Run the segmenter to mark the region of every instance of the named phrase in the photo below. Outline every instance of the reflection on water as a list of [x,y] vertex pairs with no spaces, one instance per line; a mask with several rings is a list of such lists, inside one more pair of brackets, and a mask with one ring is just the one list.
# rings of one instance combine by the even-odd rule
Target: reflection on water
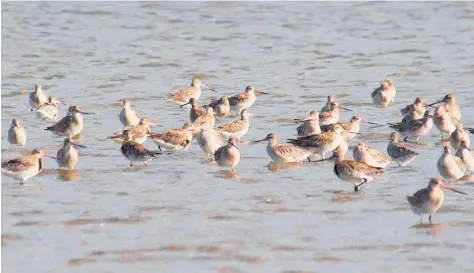
[[76,180],[76,179],[79,174],[79,170],[62,170],[62,169],[58,171],[59,177],[61,179],[64,181],[72,181]]

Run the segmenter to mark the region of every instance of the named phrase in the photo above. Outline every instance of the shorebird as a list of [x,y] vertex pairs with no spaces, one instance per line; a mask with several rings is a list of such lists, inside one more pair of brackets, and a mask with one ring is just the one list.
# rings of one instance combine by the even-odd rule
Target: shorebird
[[406,197],[409,203],[414,214],[420,215],[420,223],[422,224],[423,220],[422,219],[422,214],[429,214],[429,220],[432,224],[432,216],[441,206],[444,200],[444,194],[442,190],[443,188],[449,190],[462,194],[467,195],[464,192],[457,190],[452,187],[448,185],[444,184],[440,178],[431,178],[427,188],[421,189],[416,192],[411,196]]
[[241,116],[240,120],[232,121],[234,122],[222,125],[216,127],[216,131],[226,138],[234,137],[238,140],[248,132],[249,128],[249,116],[247,110],[243,110],[240,114]]
[[345,108],[341,106],[337,103],[333,101],[330,105],[329,110],[325,112],[323,112],[319,114],[319,118],[320,126],[332,124],[338,122],[339,118],[339,109],[343,109],[348,111],[352,111],[351,109]]
[[319,134],[312,135],[305,137],[299,137],[296,139],[287,139],[287,142],[299,147],[310,150],[314,150],[320,153],[322,157],[323,162],[325,154],[332,151],[338,147],[343,139],[343,136],[340,134],[343,132],[343,128],[339,124],[332,127],[331,131]]
[[212,107],[214,111],[215,115],[216,115],[221,118],[227,116],[230,110],[230,105],[229,100],[227,96],[223,96],[218,100],[213,101],[206,106],[205,107],[205,108],[210,107]]
[[374,104],[380,106],[378,107],[386,108],[392,101],[393,103],[396,93],[396,89],[391,80],[387,79],[382,82],[380,86],[374,90],[371,94],[372,99]]
[[47,120],[52,120],[56,121],[58,119],[59,115],[59,108],[58,104],[61,103],[53,96],[49,96],[48,98],[48,102],[39,106],[36,112],[40,118],[44,120],[49,119]]
[[426,106],[431,106],[439,103],[444,102],[444,107],[445,109],[449,114],[450,115],[458,120],[462,119],[461,118],[461,114],[459,105],[457,105],[453,94],[449,93],[443,98],[443,99],[434,103],[428,105]]
[[183,149],[187,149],[193,137],[193,126],[190,121],[186,121],[181,129],[173,129],[166,131],[163,133],[151,133],[151,137],[156,144],[157,144],[160,151],[162,147],[168,149],[175,151],[181,150]]
[[452,147],[456,150],[460,147],[462,141],[464,140],[466,144],[466,148],[470,146],[470,138],[468,134],[463,130],[462,125],[458,125],[455,131],[451,134],[450,139],[450,143]]
[[64,168],[71,170],[73,170],[73,169],[76,164],[78,160],[78,154],[74,146],[78,146],[84,148],[86,147],[73,142],[71,137],[70,136],[65,138],[63,143],[63,147],[58,150],[57,153],[56,160],[59,169]]
[[227,167],[231,167],[232,171],[234,171],[236,165],[239,163],[240,159],[240,152],[237,146],[237,141],[238,141],[236,137],[230,137],[228,141],[227,145],[223,146],[219,148],[215,151],[214,156],[216,163],[223,168]]
[[124,129],[135,126],[140,123],[139,122],[140,120],[137,115],[136,111],[131,108],[130,101],[126,99],[125,99],[121,102],[123,102],[122,109],[119,114],[119,117],[120,121],[124,127]]
[[330,111],[331,107],[331,104],[334,102],[336,102],[334,96],[332,95],[328,95],[326,104],[322,108],[320,112],[321,113],[327,112]]
[[31,107],[31,111],[38,108],[42,105],[48,102],[48,99],[45,93],[43,92],[40,84],[36,84],[35,87],[35,91],[31,93],[30,94],[29,98],[29,102],[32,108]]
[[348,135],[351,139],[355,137],[357,133],[358,134],[360,130],[360,125],[362,121],[361,117],[357,116],[353,116],[349,122],[339,122],[327,125],[323,125],[320,127],[322,132],[326,132],[330,131],[332,127],[336,124],[340,126],[344,129],[344,133]]
[[353,156],[355,160],[363,162],[373,167],[377,167],[384,168],[390,163],[390,157],[370,147],[365,143],[359,143],[355,148],[353,151]]
[[203,115],[197,118],[193,124],[195,130],[199,130],[200,129],[207,124],[212,127],[216,126],[215,125],[215,119],[214,112],[212,107],[207,107],[206,110],[205,115]]
[[426,103],[424,101],[422,97],[417,97],[414,102],[413,104],[406,105],[405,108],[401,109],[401,113],[404,117],[414,111],[420,116],[420,118],[424,115]]
[[296,121],[303,121],[303,124],[299,125],[296,129],[298,137],[299,136],[309,136],[315,134],[319,134],[321,133],[321,129],[319,125],[319,115],[317,111],[313,110],[312,110],[309,115],[309,116],[303,119],[293,119]]
[[2,163],[1,166],[1,172],[5,174],[15,178],[20,179],[20,184],[22,184],[28,179],[37,175],[43,169],[42,158],[50,156],[45,155],[41,149],[35,148],[30,155],[20,158],[13,159]]
[[124,129],[123,134],[124,138],[124,142],[121,147],[121,152],[124,157],[130,161],[130,167],[132,167],[134,162],[143,162],[145,166],[147,166],[146,162],[153,159],[158,155],[162,153],[158,151],[152,151],[145,148],[142,144],[132,141],[130,136],[128,135],[128,131]]
[[202,83],[201,80],[196,77],[193,77],[191,84],[191,86],[182,88],[180,89],[175,93],[168,96],[168,100],[179,104],[184,104],[188,102],[190,98],[193,98],[197,100],[200,98],[201,94],[201,88],[205,88],[210,90],[214,92],[216,92],[215,90],[210,88]]
[[425,113],[423,118],[419,120],[412,120],[404,124],[396,125],[390,125],[389,127],[393,128],[404,136],[405,136],[404,141],[407,141],[409,137],[416,137],[416,141],[418,142],[420,137],[424,136],[430,131],[433,126],[433,116],[431,111],[427,110]]
[[191,122],[193,122],[194,123],[198,117],[205,115],[205,111],[204,111],[198,108],[197,101],[195,98],[190,98],[188,103],[181,105],[181,107],[184,107],[186,105],[191,105],[190,113],[189,117]]
[[250,86],[247,86],[244,93],[240,93],[233,96],[228,99],[230,104],[231,109],[239,110],[238,111],[239,115],[240,114],[242,110],[250,108],[255,102],[256,100],[255,90],[254,86],[248,85]]
[[459,121],[447,113],[444,107],[444,106],[441,105],[436,108],[434,118],[434,123],[437,129],[440,131],[441,136],[442,140],[445,133],[449,134],[450,135],[456,130],[456,126],[460,126],[461,125]]
[[468,131],[472,134],[474,134],[474,128],[467,128]]
[[[142,117],[139,122],[139,124],[126,130],[127,131],[131,141],[133,141],[141,144],[146,141],[147,137],[151,136],[151,132],[150,125],[154,125],[154,123],[149,122],[149,121],[146,117]],[[124,141],[123,131],[122,131],[118,133],[115,133],[111,136],[107,137],[107,139],[118,139]]]
[[20,145],[24,146],[26,142],[26,132],[24,128],[20,127],[19,123],[17,119],[13,119],[11,125],[11,126],[8,132],[8,141],[10,144],[10,149],[12,149],[14,144],[15,145]]
[[377,167],[373,167],[363,162],[358,161],[354,160],[348,160],[344,159],[344,155],[338,151],[334,167],[334,172],[338,178],[346,182],[354,184],[354,190],[355,192],[359,191],[359,187],[365,183],[373,180],[373,176],[381,174],[384,172],[384,168]]
[[264,141],[268,141],[267,150],[266,148],[267,153],[274,162],[279,163],[296,162],[300,162],[306,159],[311,162],[310,156],[312,155],[312,152],[307,150],[297,148],[293,146],[277,144],[277,139],[276,134],[270,133],[263,139],[255,141],[255,143]]
[[464,140],[462,140],[460,146],[455,155],[455,156],[460,158],[463,162],[467,169],[471,171],[472,172],[474,172],[474,157],[471,151],[468,147],[467,142]]
[[202,127],[198,134],[197,139],[198,143],[200,147],[208,157],[208,162],[212,162],[212,159],[214,154],[216,150],[224,145],[224,143],[221,139],[219,134],[214,130],[214,128],[207,124],[206,125]]
[[69,107],[67,116],[63,118],[58,122],[52,126],[46,128],[45,130],[52,131],[55,135],[62,136],[73,136],[77,135],[82,131],[83,127],[83,119],[81,114],[90,114],[85,112],[80,111],[78,106],[73,105]]
[[438,170],[441,175],[442,176],[447,179],[454,179],[458,180],[464,176],[466,170],[466,166],[460,158],[451,154],[451,150],[450,146],[445,146],[444,151],[442,155],[439,159],[437,165]]
[[390,157],[396,162],[397,162],[400,167],[404,166],[414,160],[418,153],[417,153],[398,143],[398,133],[396,132],[392,132],[390,136],[390,141],[387,147],[387,152]]

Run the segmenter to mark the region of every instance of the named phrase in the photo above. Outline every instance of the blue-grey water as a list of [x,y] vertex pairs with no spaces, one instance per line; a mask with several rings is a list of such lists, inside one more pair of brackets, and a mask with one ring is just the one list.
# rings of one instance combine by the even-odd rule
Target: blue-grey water
[[[462,108],[464,126],[474,126],[473,93],[474,57],[474,4],[470,2],[366,2],[332,3],[250,2],[2,2],[2,86],[1,98],[2,161],[22,155],[38,146],[53,156],[63,140],[44,130],[49,125],[31,112],[27,96],[36,83],[42,84],[44,90],[62,101],[61,116],[72,103],[94,114],[86,117],[80,143],[89,148],[80,150],[80,160],[73,172],[58,172],[54,160],[44,159],[45,171],[22,186],[11,178],[2,175],[2,269],[6,272],[376,272],[472,272],[474,268],[474,184],[468,181],[456,182],[456,187],[470,194],[466,197],[447,191],[444,205],[433,218],[435,225],[419,225],[419,218],[409,210],[405,197],[426,186],[430,177],[438,176],[436,163],[442,152],[438,130],[434,128],[420,145],[409,144],[421,155],[407,167],[399,168],[392,164],[381,178],[363,186],[360,193],[354,195],[352,185],[339,180],[332,172],[332,163],[304,163],[294,168],[282,169],[267,166],[270,161],[263,146],[250,143],[275,131],[280,143],[296,134],[293,118],[304,117],[313,109],[320,110],[328,94],[334,94],[341,104],[356,111],[340,113],[344,122],[355,114],[370,122],[400,121],[399,109],[420,96],[430,103],[452,91]],[[188,118],[188,111],[166,101],[166,95],[177,87],[189,85],[193,75],[201,75],[203,82],[217,90],[218,94],[204,91],[199,103],[243,91],[249,83],[270,94],[259,96],[252,109],[251,128],[240,148],[242,158],[234,177],[222,171],[216,164],[208,164],[194,139],[189,150],[161,156],[146,167],[138,165],[131,168],[119,152],[120,144],[104,139],[122,128],[118,118],[121,98],[131,98],[132,106],[155,123],[154,132],[180,127]],[[395,104],[385,110],[371,105],[370,93],[386,76],[392,79],[398,91]],[[367,141],[371,146],[385,152],[389,131],[388,127],[373,128],[363,125],[362,134],[351,142]],[[28,132],[27,146],[10,151],[6,137],[12,118],[17,118]],[[149,140],[143,144],[152,150],[158,147]],[[235,119],[234,113],[217,124]]]

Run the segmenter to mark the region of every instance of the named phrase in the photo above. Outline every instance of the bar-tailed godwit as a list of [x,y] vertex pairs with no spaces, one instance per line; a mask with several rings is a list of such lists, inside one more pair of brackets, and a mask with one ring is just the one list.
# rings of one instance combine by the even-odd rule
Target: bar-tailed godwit
[[255,90],[254,86],[250,85],[246,87],[245,92],[237,94],[233,96],[228,98],[230,105],[231,109],[237,110],[239,114],[240,114],[242,110],[250,108],[255,102],[256,101],[256,97]]
[[319,118],[320,126],[329,125],[338,122],[339,118],[339,109],[343,109],[347,111],[353,111],[351,110],[343,107],[337,103],[336,102],[332,102],[328,111],[319,114]]
[[170,150],[177,151],[184,149],[187,149],[191,142],[193,135],[193,126],[190,121],[186,121],[181,129],[173,129],[166,131],[162,133],[151,133],[151,137],[158,146],[160,152],[162,147]]
[[64,168],[71,170],[73,170],[73,169],[76,164],[78,160],[78,154],[74,146],[77,146],[85,148],[84,146],[77,144],[73,142],[71,137],[70,136],[65,138],[63,143],[63,147],[58,150],[57,153],[56,160],[59,169]]
[[396,89],[391,80],[387,79],[382,82],[380,86],[374,90],[371,94],[372,99],[374,104],[380,106],[378,107],[386,108],[392,101],[393,103],[396,93]]
[[[154,123],[151,123],[146,117],[142,117],[139,122],[139,124],[126,130],[131,141],[133,141],[141,144],[146,141],[147,137],[149,137],[151,133],[150,125],[154,125]],[[118,133],[114,133],[112,136],[108,136],[107,139],[114,139],[124,141],[123,131],[122,131]]]
[[181,107],[184,107],[186,105],[191,105],[190,113],[189,117],[191,122],[194,123],[198,117],[205,115],[205,111],[201,110],[199,107],[195,98],[191,98],[188,103],[181,105]]
[[466,193],[455,189],[451,186],[444,184],[440,178],[431,178],[427,188],[421,189],[416,192],[411,196],[406,197],[411,207],[411,210],[416,214],[420,216],[420,223],[422,223],[422,214],[429,214],[429,220],[432,224],[432,216],[441,206],[444,200],[444,194],[442,189],[446,189],[462,194],[466,195]]
[[430,131],[433,126],[433,116],[431,111],[427,110],[425,113],[423,118],[419,120],[412,120],[407,123],[399,125],[390,125],[390,127],[394,129],[400,133],[405,137],[403,141],[407,141],[411,137],[415,137],[417,142],[419,141],[419,138],[425,135]]
[[390,141],[387,147],[387,152],[390,157],[396,162],[397,162],[400,167],[404,166],[414,160],[418,153],[417,153],[398,143],[398,133],[396,132],[392,132],[390,136]]
[[227,145],[223,146],[219,148],[215,151],[214,156],[216,162],[221,168],[230,167],[233,172],[235,170],[235,166],[239,163],[240,159],[240,152],[238,147],[237,146],[237,141],[238,141],[236,137],[230,137],[228,141]]
[[317,111],[316,110],[312,110],[309,115],[309,116],[303,119],[295,119],[295,121],[303,121],[303,124],[299,125],[296,129],[298,137],[299,136],[309,136],[315,134],[319,134],[321,133],[321,129],[319,125],[319,115]]
[[121,102],[123,103],[122,109],[119,114],[119,119],[125,129],[128,127],[132,127],[137,125],[138,124],[140,120],[137,115],[136,111],[131,108],[131,105],[129,100],[125,99]]
[[443,99],[434,103],[427,105],[430,106],[443,102],[444,102],[444,107],[447,112],[453,117],[459,120],[461,119],[461,114],[459,105],[456,104],[456,101],[453,94],[449,93],[443,98]]
[[212,107],[207,107],[204,115],[198,117],[193,124],[193,126],[195,130],[199,130],[204,126],[207,124],[212,127],[216,126],[215,125],[215,117],[214,112]]
[[31,92],[29,98],[29,102],[32,108],[31,107],[31,111],[32,111],[38,108],[42,105],[48,102],[48,98],[46,94],[42,91],[42,88],[40,84],[36,84],[35,87],[35,91]]
[[355,160],[363,162],[373,167],[377,167],[384,168],[390,163],[390,157],[370,147],[365,143],[359,143],[355,148],[353,151],[353,156]]
[[28,179],[37,175],[43,168],[42,158],[50,156],[45,155],[41,149],[35,148],[31,154],[27,156],[6,161],[1,164],[1,172],[5,174],[15,178],[20,179],[20,184],[22,184]]
[[230,110],[230,105],[229,100],[227,96],[223,96],[218,100],[213,101],[206,106],[205,107],[205,108],[210,107],[212,107],[214,111],[215,115],[216,115],[220,118],[227,116]]
[[39,107],[36,111],[37,115],[44,120],[48,120],[55,121],[59,118],[59,105],[60,101],[59,101],[53,96],[49,96],[48,98],[48,102],[39,106]]
[[322,113],[330,111],[331,107],[331,105],[333,102],[337,102],[335,100],[335,97],[332,95],[328,95],[327,97],[327,101],[325,105],[325,106],[322,107],[320,113]]
[[323,125],[321,126],[321,130],[322,132],[326,132],[330,131],[332,127],[336,124],[340,126],[344,129],[344,133],[352,139],[353,138],[359,133],[360,129],[360,125],[362,121],[361,117],[357,116],[353,116],[349,122],[339,122],[327,125]]
[[162,152],[149,150],[145,148],[142,144],[132,141],[128,134],[128,130],[124,130],[123,133],[124,138],[124,142],[121,147],[121,152],[124,157],[130,161],[130,166],[132,167],[134,162],[143,162],[145,166],[147,166],[146,162],[153,159]]
[[268,141],[267,150],[266,148],[267,153],[274,162],[279,163],[296,162],[300,162],[306,159],[311,162],[310,157],[312,154],[312,152],[308,150],[300,149],[294,146],[277,144],[277,139],[276,134],[270,133],[263,139],[255,141],[256,142]]
[[168,96],[168,100],[179,104],[184,104],[189,102],[189,99],[193,98],[197,100],[200,98],[201,94],[201,88],[205,88],[214,92],[216,92],[214,89],[210,88],[202,83],[200,79],[196,77],[193,77],[191,84],[191,86],[182,88],[180,89],[175,93]]
[[437,167],[439,172],[444,178],[449,179],[454,179],[458,180],[464,176],[466,170],[466,166],[460,158],[451,154],[451,146],[445,146],[444,151],[437,163]]
[[209,124],[204,125],[206,126],[201,127],[201,129],[198,134],[197,139],[198,143],[200,147],[208,157],[208,162],[211,162],[214,154],[216,150],[224,145],[224,143],[221,139],[219,134]]
[[456,156],[460,158],[463,162],[467,169],[471,171],[472,172],[474,172],[474,157],[470,149],[468,148],[467,143],[465,140],[462,140],[459,148],[456,153]]
[[234,137],[238,140],[248,132],[250,124],[249,123],[249,115],[247,111],[248,110],[242,110],[240,114],[241,118],[240,119],[227,124],[221,125],[216,127],[216,131],[222,135],[223,137],[228,138]]
[[439,131],[440,131],[441,137],[443,139],[444,134],[448,134],[449,137],[456,129],[456,126],[461,126],[461,122],[447,113],[444,106],[440,105],[436,107],[436,108],[434,116],[434,124]]
[[52,126],[46,128],[45,130],[52,131],[55,135],[62,136],[74,136],[78,135],[82,131],[83,127],[83,119],[81,114],[89,114],[80,110],[78,106],[73,105],[69,107],[67,116],[63,118],[58,122]]
[[422,97],[417,97],[414,102],[414,103],[408,105],[400,111],[402,115],[404,117],[414,111],[420,116],[420,118],[424,115],[426,103],[424,101]]
[[24,146],[26,142],[26,132],[24,128],[20,127],[19,123],[17,119],[13,119],[11,125],[11,126],[8,132],[8,141],[10,144],[10,149],[12,149],[13,145],[20,145]]
[[470,138],[468,134],[463,129],[461,124],[457,126],[456,125],[456,130],[451,134],[450,139],[450,143],[452,147],[456,150],[460,147],[462,141],[464,140],[466,144],[466,148],[470,146]]

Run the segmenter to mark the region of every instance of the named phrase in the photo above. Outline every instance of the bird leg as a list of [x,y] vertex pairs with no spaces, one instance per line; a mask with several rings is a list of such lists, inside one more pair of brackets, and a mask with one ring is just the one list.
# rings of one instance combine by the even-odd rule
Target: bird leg
[[161,145],[158,145],[159,151],[162,151],[161,147],[159,146]]
[[420,216],[420,224],[423,224],[422,217],[421,213]]
[[324,163],[324,153],[321,153],[322,158],[321,162]]
[[147,165],[147,163],[145,161],[143,162],[146,167]]
[[134,166],[133,165],[133,161],[130,161],[130,167]]
[[416,140],[417,144],[419,141],[419,137],[417,137]]
[[22,178],[20,181],[20,185],[23,185],[24,184],[24,180]]
[[365,180],[361,183],[357,185],[355,185],[355,187],[354,191],[357,192],[359,191],[359,187],[364,184],[368,182],[368,180],[367,179],[363,179]]
[[307,160],[308,158],[308,162],[311,162],[311,160],[309,156],[308,156]]
[[430,223],[432,223],[432,219],[431,221],[432,215],[430,213],[429,218]]
[[405,137],[404,140],[406,143],[408,141],[408,137]]

